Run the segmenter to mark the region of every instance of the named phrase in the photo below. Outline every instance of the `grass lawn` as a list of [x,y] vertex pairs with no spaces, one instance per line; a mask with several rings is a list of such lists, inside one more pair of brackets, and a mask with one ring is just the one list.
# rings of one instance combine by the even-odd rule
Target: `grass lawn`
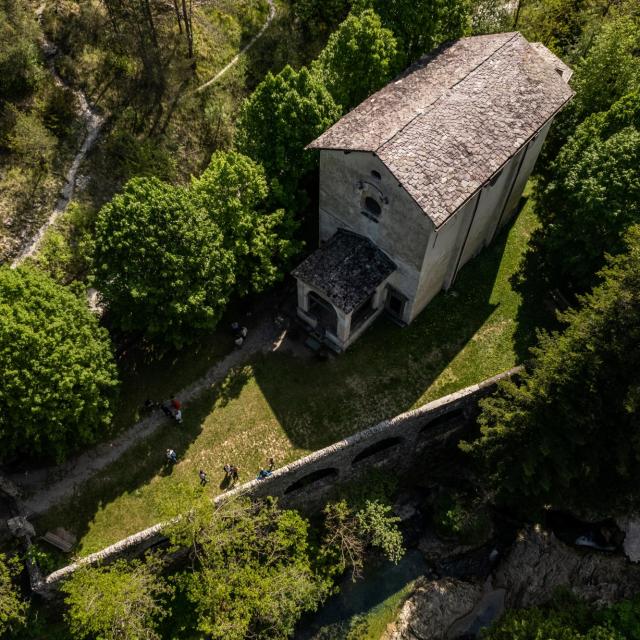
[[[279,466],[381,420],[510,368],[523,360],[542,319],[543,305],[539,303],[532,314],[510,283],[536,222],[529,200],[515,222],[492,245],[462,270],[453,292],[439,294],[410,327],[400,328],[382,317],[347,353],[325,362],[278,353],[260,357],[230,375],[185,410],[184,425],[171,424],[129,452],[121,460],[78,489],[75,498],[48,513],[38,523],[40,530],[63,525],[79,536],[78,554],[86,555],[184,509],[193,493],[202,491],[198,485],[198,469],[206,469],[212,481],[204,490],[211,495],[221,491],[222,465],[227,462],[238,464],[243,481],[251,478],[271,455]],[[172,446],[179,455],[179,463],[169,472],[164,467],[164,450]]]

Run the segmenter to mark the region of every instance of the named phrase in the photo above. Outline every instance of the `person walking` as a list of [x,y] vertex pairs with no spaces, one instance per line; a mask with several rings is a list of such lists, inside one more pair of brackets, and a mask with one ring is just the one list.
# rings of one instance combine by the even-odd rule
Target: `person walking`
[[208,478],[206,473],[202,468],[199,472],[200,484],[200,486],[204,487],[208,482]]
[[237,466],[233,465],[231,465],[231,481],[230,488],[234,487],[239,478],[239,470]]
[[168,448],[166,451],[166,458],[168,463],[171,464],[176,464],[177,462],[177,456],[176,452],[172,449]]

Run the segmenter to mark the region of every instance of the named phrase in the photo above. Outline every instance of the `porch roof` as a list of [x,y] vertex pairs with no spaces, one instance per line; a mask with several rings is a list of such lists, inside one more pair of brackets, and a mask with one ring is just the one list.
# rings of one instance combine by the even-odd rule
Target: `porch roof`
[[345,230],[338,230],[331,239],[308,257],[292,271],[292,275],[320,292],[338,309],[347,314],[359,307],[397,268],[391,260],[367,238]]

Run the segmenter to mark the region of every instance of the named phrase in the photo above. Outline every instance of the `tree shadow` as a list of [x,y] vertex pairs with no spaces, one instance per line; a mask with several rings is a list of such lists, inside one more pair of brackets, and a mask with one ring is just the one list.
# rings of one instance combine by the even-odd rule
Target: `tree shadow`
[[438,383],[437,388],[430,388],[501,304],[491,301],[510,230],[506,228],[492,244],[463,268],[453,289],[449,293],[440,292],[409,327],[401,328],[384,315],[346,352],[325,362],[305,360],[284,354],[272,354],[254,363],[254,372],[259,385],[272,410],[295,447],[311,450],[319,449],[361,429],[409,409],[427,393],[428,399],[438,397],[494,374],[489,363],[471,361],[465,371]]
[[[522,256],[516,272],[511,276],[510,281],[511,287],[521,296],[521,301],[516,318],[516,330],[514,336],[514,348],[521,363],[531,358],[531,347],[537,343],[537,333],[541,330],[548,331],[560,328],[560,323],[557,318],[557,312],[563,308],[562,295],[553,293],[545,276],[545,271],[541,262],[539,253],[530,245]],[[526,204],[527,198],[523,197],[520,202],[520,209]],[[535,230],[532,239],[536,236]]]

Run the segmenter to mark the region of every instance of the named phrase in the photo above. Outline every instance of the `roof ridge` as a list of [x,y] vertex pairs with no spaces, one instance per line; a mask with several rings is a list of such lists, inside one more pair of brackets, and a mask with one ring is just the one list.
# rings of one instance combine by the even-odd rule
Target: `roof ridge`
[[523,37],[517,30],[516,32],[510,32],[512,35],[494,51],[471,69],[461,78],[448,87],[446,91],[439,96],[424,109],[418,112],[390,137],[381,144],[378,145],[374,151],[375,154],[384,146],[390,143],[417,119],[423,116],[430,111],[442,100],[449,95],[454,88],[465,80],[501,50],[518,36]]

